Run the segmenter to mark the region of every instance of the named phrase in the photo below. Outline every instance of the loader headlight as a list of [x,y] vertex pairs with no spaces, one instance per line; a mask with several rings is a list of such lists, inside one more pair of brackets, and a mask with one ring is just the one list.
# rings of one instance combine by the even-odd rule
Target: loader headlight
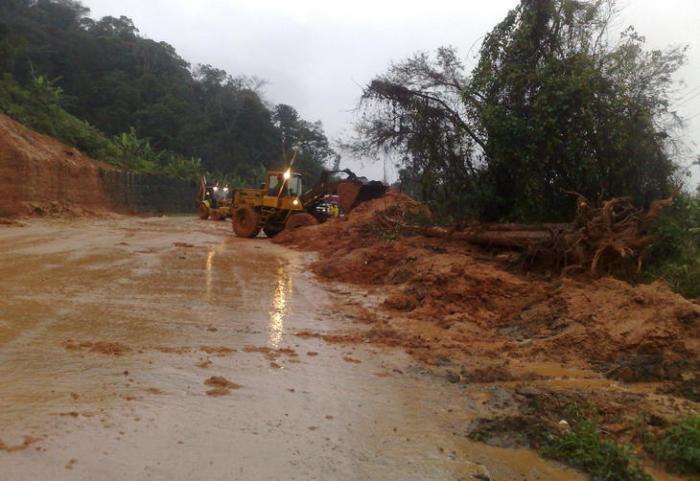
[[219,188],[215,186],[214,188],[213,186],[213,191],[216,192],[220,189]]
[[300,203],[298,199],[294,199],[292,203],[294,206],[298,206]]
[[227,188],[226,186],[223,190],[225,191],[223,192],[228,192],[229,190],[228,186]]
[[285,180],[289,180],[291,177],[291,173],[290,169],[289,169],[284,172],[283,176]]

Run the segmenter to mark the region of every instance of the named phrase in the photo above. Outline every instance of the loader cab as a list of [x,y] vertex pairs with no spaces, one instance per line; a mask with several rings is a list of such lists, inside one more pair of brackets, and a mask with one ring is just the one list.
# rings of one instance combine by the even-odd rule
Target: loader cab
[[[285,182],[285,172],[269,172],[265,183],[266,195],[271,196],[300,196],[302,193],[302,176],[298,173],[289,173]],[[280,193],[280,187],[282,190]]]
[[301,210],[299,198],[303,193],[303,189],[302,174],[288,171],[272,171],[267,173],[263,191],[265,192],[263,203],[265,206],[292,210]]

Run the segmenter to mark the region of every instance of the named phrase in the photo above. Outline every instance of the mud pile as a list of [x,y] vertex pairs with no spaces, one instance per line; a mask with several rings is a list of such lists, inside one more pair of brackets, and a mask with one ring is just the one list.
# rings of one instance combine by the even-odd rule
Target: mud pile
[[65,145],[56,140],[33,131],[6,116],[0,114],[0,217],[12,217],[26,215],[80,216],[103,213],[114,208],[103,188],[102,177],[105,172],[114,168],[104,163],[93,160],[74,148]]
[[648,285],[632,286],[624,282],[609,278],[592,280],[565,279],[551,287],[546,298],[526,308],[515,318],[506,323],[510,334],[518,338],[533,339],[526,353],[529,357],[553,358],[563,361],[582,359],[594,362],[595,366],[610,372],[614,376],[626,381],[642,381],[680,378],[682,371],[697,365],[700,348],[700,307],[674,293],[661,281]]
[[361,285],[381,299],[380,310],[353,300],[344,307],[354,311],[352,317],[372,326],[368,329],[327,339],[341,341],[367,341],[388,345],[399,345],[427,364],[470,366],[459,375],[462,379],[515,377],[511,363],[554,362],[570,367],[595,369],[622,381],[677,380],[697,370],[700,347],[700,307],[676,294],[661,282],[634,287],[616,279],[586,277],[550,279],[518,270],[504,260],[509,256],[485,251],[461,241],[406,235],[380,227],[378,220],[382,215],[416,215],[422,207],[405,195],[391,191],[384,197],[362,204],[346,218],[282,234],[274,241],[320,254],[312,268],[321,278]]
[[[354,267],[361,267],[366,259],[359,259],[364,253],[363,249],[372,250],[383,237],[389,240],[390,233],[386,233],[375,223],[375,216],[382,212],[399,209],[408,211],[420,207],[412,198],[392,190],[382,197],[361,204],[344,218],[330,219],[322,224],[295,230],[286,230],[274,238],[275,243],[290,245],[303,250],[318,251],[325,260],[315,266],[318,270],[337,268],[341,271],[331,273],[338,280],[349,282],[362,282],[364,273],[381,275],[383,269],[370,265],[360,273],[351,269],[347,271],[342,270],[351,263],[351,258],[342,258],[351,254],[359,260]],[[379,262],[391,256],[391,252],[385,252],[382,256],[378,256],[374,259]],[[330,272],[324,277],[331,277]]]

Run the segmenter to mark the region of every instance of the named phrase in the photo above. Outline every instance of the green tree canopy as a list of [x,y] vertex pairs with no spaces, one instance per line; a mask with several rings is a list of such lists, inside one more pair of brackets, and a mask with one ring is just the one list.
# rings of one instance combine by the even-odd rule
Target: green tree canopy
[[322,167],[326,166],[330,167],[331,163],[335,161],[336,154],[330,146],[320,122],[311,122],[301,119],[297,111],[291,106],[284,104],[280,104],[274,107],[273,120],[276,127],[280,132],[284,150],[290,158],[295,157],[294,168],[305,173],[310,180],[314,181],[320,176]]
[[484,39],[476,68],[468,75],[454,48],[440,48],[434,58],[422,53],[393,66],[369,85],[364,93],[365,114],[358,128],[361,140],[355,146],[365,151],[392,145],[403,153],[404,174],[423,182],[423,197],[448,207],[448,211],[459,216],[477,214],[486,219],[555,220],[569,218],[574,208],[574,199],[565,192],[574,190],[592,199],[616,196],[632,196],[640,206],[668,194],[676,171],[668,138],[675,118],[669,100],[673,74],[685,60],[685,49],[644,50],[644,39],[631,28],[625,31],[617,43],[609,43],[609,23],[614,13],[613,1],[591,0],[523,0]]
[[[253,181],[261,169],[277,166],[283,157],[282,130],[273,117],[273,110],[260,95],[261,82],[255,78],[237,77],[210,65],[190,66],[171,45],[142,37],[131,19],[123,16],[91,19],[88,8],[74,0],[3,0],[0,4],[0,74],[10,74],[22,85],[28,86],[37,77],[44,76],[62,90],[61,105],[71,114],[86,121],[112,138],[133,130],[140,139],[147,139],[153,150],[173,152],[189,158],[202,158],[202,169]],[[328,158],[319,149],[307,149],[299,166],[314,177]],[[304,143],[316,141],[327,146],[328,142],[320,125],[298,119],[298,123],[311,132]]]

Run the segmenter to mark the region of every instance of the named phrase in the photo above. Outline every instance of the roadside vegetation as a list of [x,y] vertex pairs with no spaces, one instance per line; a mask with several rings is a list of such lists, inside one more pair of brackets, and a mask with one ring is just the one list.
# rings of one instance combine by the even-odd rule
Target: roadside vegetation
[[632,448],[619,443],[603,434],[598,418],[597,409],[591,405],[581,405],[573,404],[566,407],[562,412],[562,416],[567,422],[565,430],[549,435],[539,447],[539,451],[546,457],[557,460],[590,474],[592,481],[651,481],[652,477],[645,473],[639,458],[633,453]]
[[664,463],[669,471],[684,474],[700,474],[700,414],[685,420],[667,429],[666,434],[659,439],[652,445],[651,450],[658,460]]
[[677,196],[672,207],[662,216],[657,221],[651,231],[657,238],[648,256],[650,260],[643,275],[642,280],[664,279],[673,289],[688,298],[695,299],[700,298],[700,189],[694,195],[683,193]]
[[543,455],[577,468],[589,474],[591,481],[651,481],[651,477],[645,473],[639,461],[632,453],[630,448],[617,443],[613,440],[604,438],[597,423],[589,418],[581,418],[570,421],[572,431],[552,438],[543,445],[540,450]]
[[544,457],[556,460],[590,475],[591,481],[652,481],[645,469],[643,461],[663,465],[669,472],[687,475],[700,474],[700,417],[696,415],[651,431],[649,422],[650,416],[646,414],[623,421],[635,435],[623,442],[617,440],[603,420],[606,410],[604,406],[585,402],[558,405],[556,397],[549,393],[543,396],[546,406],[530,401],[520,405],[518,414],[477,419],[466,431],[470,438],[493,445],[505,447],[519,446],[534,449]]
[[[552,458],[582,470],[591,475],[591,481],[651,481],[651,477],[645,473],[640,461],[631,448],[604,436],[598,423],[591,417],[574,416],[568,418],[571,428],[570,432],[550,437],[540,448],[540,452],[546,457]],[[653,437],[647,440],[647,451],[658,461],[665,465],[669,472],[684,474],[700,474],[700,416],[693,416],[666,428],[665,433],[657,438]]]

